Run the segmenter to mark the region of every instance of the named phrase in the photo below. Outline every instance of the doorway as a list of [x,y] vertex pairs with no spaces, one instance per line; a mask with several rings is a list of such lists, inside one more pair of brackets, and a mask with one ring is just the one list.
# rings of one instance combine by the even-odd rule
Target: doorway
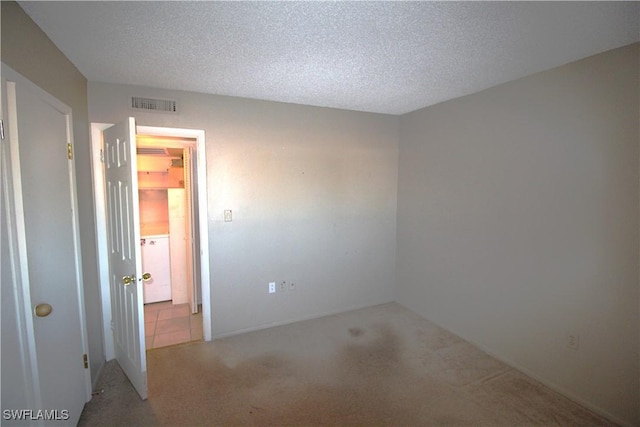
[[147,349],[158,348],[203,339],[200,284],[198,279],[197,258],[193,255],[199,252],[196,236],[196,216],[195,206],[197,182],[194,177],[197,166],[194,152],[196,148],[196,139],[137,134],[138,193],[140,218],[142,267],[144,272],[150,274],[150,279],[142,283],[144,295],[145,340]]
[[[156,145],[174,145],[173,149],[183,149],[183,156],[188,157],[187,164],[193,166],[190,173],[192,190],[189,194],[193,198],[188,202],[192,207],[190,217],[193,230],[193,238],[190,247],[193,266],[190,270],[197,298],[195,307],[202,319],[202,338],[206,341],[211,340],[211,322],[209,272],[208,230],[207,213],[205,136],[203,130],[184,129],[143,126],[136,126],[137,134],[142,136],[140,140],[145,146]],[[105,352],[106,361],[115,358],[111,314],[111,298],[109,288],[109,271],[107,247],[105,199],[102,148],[102,131],[113,125],[101,123],[91,123],[92,139],[92,154],[95,201],[96,229],[98,244],[98,259],[103,309],[103,320]],[[189,303],[189,311],[193,313],[194,305]]]

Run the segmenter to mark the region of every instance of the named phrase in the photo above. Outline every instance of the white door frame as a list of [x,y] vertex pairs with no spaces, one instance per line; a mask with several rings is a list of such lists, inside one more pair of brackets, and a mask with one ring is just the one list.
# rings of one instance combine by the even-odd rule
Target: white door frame
[[[101,157],[102,141],[102,131],[114,124],[91,122],[91,150],[95,213],[99,280],[102,305],[103,327],[103,333],[106,361],[114,358],[115,354],[111,324],[111,303],[109,285],[109,273],[106,226],[106,197],[104,187],[103,165]],[[195,139],[197,152],[196,160],[197,168],[197,185],[199,240],[200,245],[201,287],[203,319],[203,337],[205,341],[210,341],[212,336],[211,323],[211,302],[209,259],[209,234],[208,227],[205,134],[204,130],[159,127],[151,126],[137,126],[137,133],[145,135],[178,137]]]

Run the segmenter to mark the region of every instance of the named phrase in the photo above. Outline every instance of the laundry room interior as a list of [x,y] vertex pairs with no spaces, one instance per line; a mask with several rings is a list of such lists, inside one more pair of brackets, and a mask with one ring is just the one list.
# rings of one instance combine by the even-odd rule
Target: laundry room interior
[[200,291],[197,286],[194,258],[195,248],[195,222],[193,200],[194,183],[193,176],[193,141],[171,138],[147,137],[139,135],[137,143],[138,186],[141,241],[140,239],[143,272],[150,274],[150,278],[144,281],[145,332],[147,348],[155,348],[202,339],[202,314],[198,303]]

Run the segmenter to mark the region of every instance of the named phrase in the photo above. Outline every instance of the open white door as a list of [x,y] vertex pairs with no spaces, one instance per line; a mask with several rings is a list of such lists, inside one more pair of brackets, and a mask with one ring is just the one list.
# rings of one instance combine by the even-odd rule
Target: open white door
[[147,377],[145,344],[141,255],[140,242],[139,207],[137,174],[135,121],[132,117],[103,131],[107,225],[107,236],[109,251],[109,267],[112,308],[112,324],[116,359],[142,399],[147,399]]

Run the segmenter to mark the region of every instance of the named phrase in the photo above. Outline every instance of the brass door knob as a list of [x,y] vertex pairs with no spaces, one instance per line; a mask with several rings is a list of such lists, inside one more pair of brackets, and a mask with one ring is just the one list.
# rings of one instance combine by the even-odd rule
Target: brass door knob
[[45,303],[41,303],[36,306],[34,310],[36,316],[41,317],[45,317],[49,315],[52,311],[52,306],[49,304]]
[[142,275],[142,277],[143,281],[147,281],[151,280],[152,277],[150,273],[147,272]]
[[123,276],[122,281],[122,282],[126,287],[135,281],[135,276],[133,275],[129,276]]

